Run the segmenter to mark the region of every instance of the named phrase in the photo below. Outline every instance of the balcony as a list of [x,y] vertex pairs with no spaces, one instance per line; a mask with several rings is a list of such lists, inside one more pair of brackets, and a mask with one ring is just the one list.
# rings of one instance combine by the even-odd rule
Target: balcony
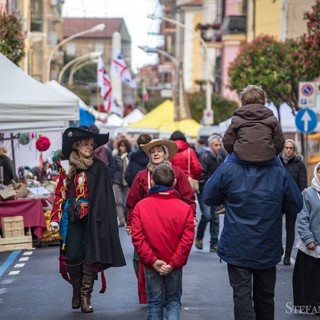
[[222,35],[233,34],[246,33],[247,28],[246,23],[246,16],[244,15],[240,15],[242,16],[226,16],[223,21],[221,28],[221,31]]

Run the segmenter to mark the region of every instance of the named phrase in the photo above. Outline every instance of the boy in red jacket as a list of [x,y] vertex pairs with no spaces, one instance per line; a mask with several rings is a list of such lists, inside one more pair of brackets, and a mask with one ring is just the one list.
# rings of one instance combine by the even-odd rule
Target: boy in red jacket
[[147,319],[151,319],[155,318],[159,319],[163,319],[163,295],[165,296],[167,313],[167,319],[174,319],[179,320],[180,316],[182,289],[182,267],[186,264],[194,239],[194,230],[193,213],[191,207],[187,204],[179,199],[179,195],[173,187],[175,182],[174,173],[170,166],[165,164],[162,164],[157,166],[153,173],[152,182],[153,186],[149,191],[147,198],[140,201],[135,207],[132,214],[132,241],[141,261],[145,267],[148,306]]

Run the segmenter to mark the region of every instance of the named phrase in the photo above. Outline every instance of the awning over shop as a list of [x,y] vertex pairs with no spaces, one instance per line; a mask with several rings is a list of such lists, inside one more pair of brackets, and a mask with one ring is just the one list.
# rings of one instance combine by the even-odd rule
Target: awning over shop
[[198,132],[201,127],[199,123],[192,119],[187,119],[179,121],[174,121],[174,103],[170,100],[166,100],[161,104],[144,116],[144,118],[138,121],[128,125],[128,128],[146,128],[157,129],[161,131],[172,132],[176,130],[179,130],[191,137],[194,138],[198,135]]
[[65,129],[69,125],[69,121],[75,121],[79,120],[79,110],[78,99],[62,94],[42,83],[34,79],[18,67],[7,58],[0,53],[0,132],[9,131],[9,132],[16,131],[20,132],[24,131],[39,130]]

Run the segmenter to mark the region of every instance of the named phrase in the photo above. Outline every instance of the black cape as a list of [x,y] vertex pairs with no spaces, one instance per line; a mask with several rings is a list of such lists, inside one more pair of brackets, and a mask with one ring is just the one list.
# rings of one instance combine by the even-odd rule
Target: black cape
[[85,247],[85,262],[88,264],[101,263],[103,269],[111,267],[118,267],[126,265],[119,237],[119,233],[114,195],[109,170],[103,162],[97,159],[96,158],[93,164],[86,172],[88,180],[90,211],[88,218],[88,228],[87,239]]

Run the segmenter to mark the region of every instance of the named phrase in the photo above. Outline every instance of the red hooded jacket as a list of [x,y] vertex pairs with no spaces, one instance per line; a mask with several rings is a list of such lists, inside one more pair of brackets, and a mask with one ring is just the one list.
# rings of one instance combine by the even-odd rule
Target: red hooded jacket
[[178,147],[178,151],[176,155],[170,160],[173,166],[180,167],[184,173],[188,176],[188,148],[190,151],[190,174],[189,174],[192,178],[196,180],[200,180],[201,169],[201,165],[194,150],[190,148],[187,142],[182,140],[176,140],[175,143],[176,143]]

